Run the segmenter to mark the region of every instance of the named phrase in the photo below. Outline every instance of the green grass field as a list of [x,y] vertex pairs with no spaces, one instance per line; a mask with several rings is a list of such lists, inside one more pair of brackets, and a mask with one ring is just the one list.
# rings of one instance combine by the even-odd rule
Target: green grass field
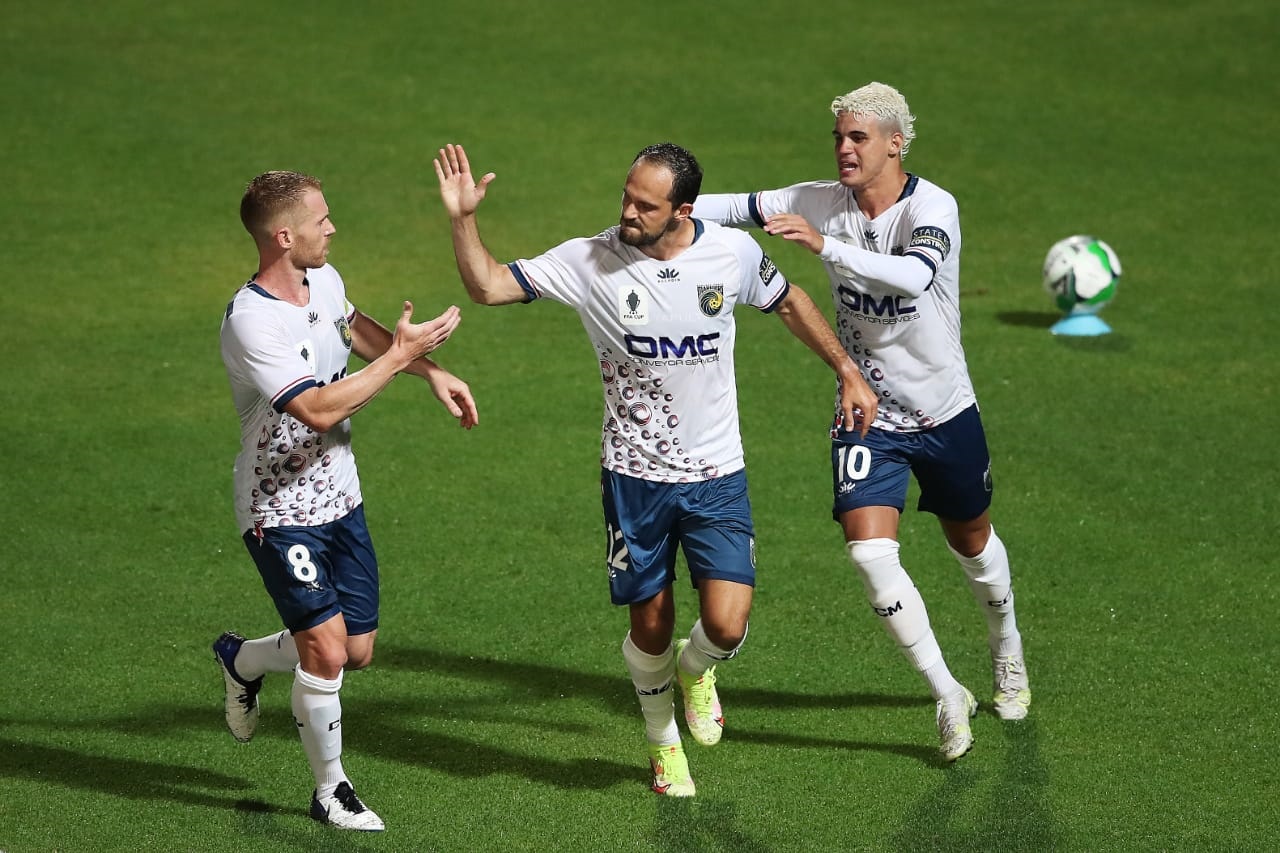
[[[1280,842],[1277,502],[1278,349],[1265,298],[1277,281],[1270,243],[1277,231],[1280,20],[1267,2],[1004,3],[599,5],[475,0],[468,4],[75,3],[49,0],[0,13],[0,229],[6,422],[0,660],[0,851],[977,850],[1273,850]],[[929,695],[874,621],[829,517],[828,372],[770,316],[740,315],[739,385],[760,552],[759,586],[748,645],[720,674],[730,728],[714,751],[688,745],[700,796],[668,803],[647,792],[640,717],[619,651],[627,616],[607,603],[597,479],[600,390],[589,344],[572,312],[552,304],[489,310],[473,305],[438,359],[473,384],[483,423],[470,434],[457,429],[420,384],[403,378],[356,419],[356,449],[385,581],[377,663],[345,682],[346,767],[390,829],[377,837],[342,835],[306,819],[311,781],[290,716],[287,677],[267,681],[259,737],[241,747],[222,728],[220,679],[207,645],[224,628],[261,636],[279,625],[235,531],[229,486],[238,433],[216,344],[223,307],[256,262],[236,210],[245,181],[271,167],[321,175],[339,232],[331,255],[359,307],[385,320],[407,296],[424,316],[463,301],[430,161],[444,142],[464,142],[478,170],[499,173],[481,217],[487,244],[503,261],[613,224],[626,165],[643,145],[671,138],[699,155],[709,191],[742,191],[831,176],[829,99],[875,78],[902,88],[919,120],[908,168],[952,190],[962,206],[965,340],[995,460],[995,522],[1010,551],[1035,698],[1030,719],[1013,725],[979,714],[974,751],[952,767],[939,763]],[[990,680],[981,617],[930,516],[905,514],[903,559],[924,596],[952,670],[985,698]],[[1078,231],[1102,235],[1126,264],[1107,338],[1058,340],[1038,269],[1050,243]],[[767,242],[782,269],[826,307],[825,278],[813,257]],[[695,602],[682,576],[679,608],[686,628]]]

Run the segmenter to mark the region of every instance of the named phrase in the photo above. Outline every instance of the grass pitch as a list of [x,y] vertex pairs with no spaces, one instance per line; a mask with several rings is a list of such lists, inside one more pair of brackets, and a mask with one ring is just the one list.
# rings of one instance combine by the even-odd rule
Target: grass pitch
[[[6,384],[4,639],[0,648],[0,849],[7,851],[209,850],[663,850],[667,851],[1272,849],[1280,832],[1275,770],[1277,454],[1270,436],[1279,377],[1268,308],[1276,225],[1277,25],[1268,3],[866,4],[660,4],[639,8],[477,0],[460,9],[408,4],[100,4],[52,1],[4,12],[0,121]],[[356,445],[385,584],[379,659],[345,687],[347,769],[390,829],[378,837],[340,835],[305,818],[310,781],[288,710],[287,679],[268,680],[260,736],[242,748],[222,730],[220,681],[207,645],[224,628],[262,635],[277,622],[235,532],[229,492],[237,430],[216,348],[220,312],[255,260],[235,213],[244,182],[269,167],[321,175],[339,232],[331,255],[362,309],[385,319],[409,296],[424,315],[462,301],[429,159],[444,142],[464,142],[478,170],[498,172],[481,227],[499,259],[521,257],[613,223],[626,164],[643,145],[671,138],[701,158],[708,192],[765,188],[831,175],[829,99],[873,78],[901,87],[919,119],[908,167],[954,192],[962,208],[964,336],[995,460],[995,522],[1010,550],[1036,702],[1020,725],[979,714],[974,751],[952,767],[938,763],[929,698],[870,615],[828,515],[827,371],[769,316],[740,316],[739,383],[761,558],[750,642],[721,675],[730,728],[714,751],[688,744],[700,794],[693,802],[663,802],[647,792],[640,720],[618,650],[627,620],[607,603],[597,491],[598,383],[589,345],[571,311],[553,305],[464,310],[464,324],[439,359],[473,384],[483,424],[466,435],[407,378],[356,418]],[[1106,339],[1055,340],[1038,266],[1054,240],[1094,232],[1118,250],[1126,268]],[[923,593],[951,668],[983,698],[989,677],[980,616],[930,517],[905,514],[903,559]],[[814,258],[766,241],[782,269],[826,306],[823,274]],[[682,625],[694,611],[682,578]]]

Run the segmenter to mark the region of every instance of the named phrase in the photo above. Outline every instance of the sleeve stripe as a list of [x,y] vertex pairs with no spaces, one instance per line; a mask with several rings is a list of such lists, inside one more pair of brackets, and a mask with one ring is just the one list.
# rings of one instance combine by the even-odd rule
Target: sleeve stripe
[[313,387],[318,387],[318,383],[313,376],[306,376],[298,379],[280,391],[271,401],[272,407],[278,412],[283,413],[286,405],[300,393]]
[[932,275],[937,275],[937,263],[926,251],[915,249],[905,251],[904,257],[913,257],[923,262],[930,270]]
[[789,282],[784,282],[785,286],[779,289],[779,291],[771,302],[759,308],[765,313],[771,313],[775,311],[788,294],[791,286]]
[[765,224],[764,219],[760,212],[758,204],[758,192],[751,192],[748,197],[748,206],[749,214],[759,227],[763,228]]
[[513,274],[517,282],[525,292],[529,301],[539,298],[540,295],[534,285],[523,272],[518,262],[513,261],[507,265]]

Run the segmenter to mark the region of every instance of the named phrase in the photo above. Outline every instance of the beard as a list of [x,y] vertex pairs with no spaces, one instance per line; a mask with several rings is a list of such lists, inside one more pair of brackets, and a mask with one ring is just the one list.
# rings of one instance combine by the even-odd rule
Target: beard
[[618,236],[620,241],[633,247],[641,248],[653,245],[668,233],[674,230],[677,226],[675,218],[671,216],[661,228],[651,232],[647,232],[639,225],[629,225],[620,219]]

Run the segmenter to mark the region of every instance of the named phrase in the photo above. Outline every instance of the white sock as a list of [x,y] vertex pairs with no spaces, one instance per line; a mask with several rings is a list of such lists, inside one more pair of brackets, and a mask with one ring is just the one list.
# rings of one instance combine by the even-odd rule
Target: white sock
[[899,558],[899,542],[888,538],[849,541],[847,548],[851,560],[857,568],[870,603],[885,629],[926,682],[935,700],[960,692],[961,687],[947,667],[931,627],[924,603],[915,586],[901,565]]
[[987,545],[982,552],[973,557],[966,557],[948,546],[966,573],[972,591],[987,621],[989,646],[993,655],[1020,655],[1022,651],[1021,637],[1017,628],[1009,562],[1006,549],[992,527]]
[[299,659],[293,635],[286,630],[265,637],[244,641],[234,661],[235,670],[242,678],[251,681],[269,672],[285,672],[292,671],[298,663]]
[[672,648],[668,647],[664,653],[656,656],[645,653],[636,646],[628,633],[622,645],[622,653],[632,679],[645,721],[647,741],[656,745],[672,745],[680,742],[674,711],[672,684],[675,673],[675,661]]
[[296,667],[292,691],[292,709],[303,747],[315,779],[317,796],[321,798],[332,795],[337,785],[347,779],[341,763],[342,742],[340,690],[343,679],[342,671],[335,680],[323,679],[305,672],[300,665]]
[[689,641],[677,662],[681,669],[689,674],[700,676],[713,666],[736,656],[745,639],[732,649],[724,650],[712,643],[706,635],[699,618],[690,630]]

